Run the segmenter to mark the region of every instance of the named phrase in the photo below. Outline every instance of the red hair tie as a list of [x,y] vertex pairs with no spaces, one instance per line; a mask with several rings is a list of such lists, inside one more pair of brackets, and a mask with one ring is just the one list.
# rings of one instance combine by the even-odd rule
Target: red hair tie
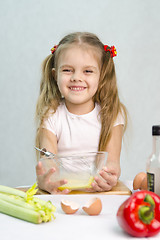
[[105,52],[110,52],[110,54],[112,58],[116,56],[117,56],[117,52],[115,46],[113,46],[109,47],[108,45],[104,45],[104,48]]
[[56,50],[58,46],[59,45],[54,45],[54,46],[51,50],[52,55]]

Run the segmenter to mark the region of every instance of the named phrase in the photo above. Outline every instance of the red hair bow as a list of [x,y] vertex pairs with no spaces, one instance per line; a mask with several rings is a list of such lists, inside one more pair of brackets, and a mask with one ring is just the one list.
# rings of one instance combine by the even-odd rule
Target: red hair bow
[[52,55],[56,50],[58,46],[59,45],[54,45],[54,46],[51,50]]
[[108,45],[104,45],[104,48],[105,52],[110,52],[110,54],[112,58],[116,56],[117,56],[117,52],[115,46],[113,46],[109,47]]

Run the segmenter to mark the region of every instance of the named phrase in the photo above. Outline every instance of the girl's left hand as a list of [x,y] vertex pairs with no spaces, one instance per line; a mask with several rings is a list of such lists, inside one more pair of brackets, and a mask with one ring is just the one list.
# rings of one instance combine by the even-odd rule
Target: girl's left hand
[[120,168],[114,167],[116,166],[110,165],[112,166],[107,166],[103,167],[103,168],[99,173],[99,175],[102,177],[97,177],[97,176],[93,179],[95,180],[92,184],[91,183],[92,187],[91,189],[87,189],[87,191],[93,192],[97,191],[98,192],[108,191],[112,189],[117,184],[119,176],[120,176]]

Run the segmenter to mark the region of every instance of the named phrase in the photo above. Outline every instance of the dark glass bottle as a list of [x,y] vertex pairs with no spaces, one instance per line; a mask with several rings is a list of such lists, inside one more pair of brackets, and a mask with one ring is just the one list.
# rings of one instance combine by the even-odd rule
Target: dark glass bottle
[[147,178],[148,190],[154,192],[160,196],[160,125],[154,125],[156,126],[152,126],[152,137],[153,139],[152,152],[151,156],[148,158],[147,165],[147,169],[146,167],[147,173]]

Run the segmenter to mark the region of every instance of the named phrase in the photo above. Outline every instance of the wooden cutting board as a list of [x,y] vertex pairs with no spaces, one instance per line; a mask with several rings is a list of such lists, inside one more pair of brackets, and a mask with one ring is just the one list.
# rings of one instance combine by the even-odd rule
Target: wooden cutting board
[[[112,190],[105,192],[97,192],[93,193],[78,191],[72,191],[68,194],[97,194],[112,195],[131,195],[131,191],[130,190],[123,182],[119,181],[118,182],[116,186],[112,188]],[[38,189],[37,194],[38,195],[39,195],[50,194],[42,190]],[[19,190],[26,191],[29,189],[27,188],[18,188]]]
[[119,181],[118,182],[116,186],[112,188],[112,190],[105,192],[98,192],[92,193],[77,191],[73,191],[69,194],[97,194],[112,195],[131,195],[131,191],[123,182]]

